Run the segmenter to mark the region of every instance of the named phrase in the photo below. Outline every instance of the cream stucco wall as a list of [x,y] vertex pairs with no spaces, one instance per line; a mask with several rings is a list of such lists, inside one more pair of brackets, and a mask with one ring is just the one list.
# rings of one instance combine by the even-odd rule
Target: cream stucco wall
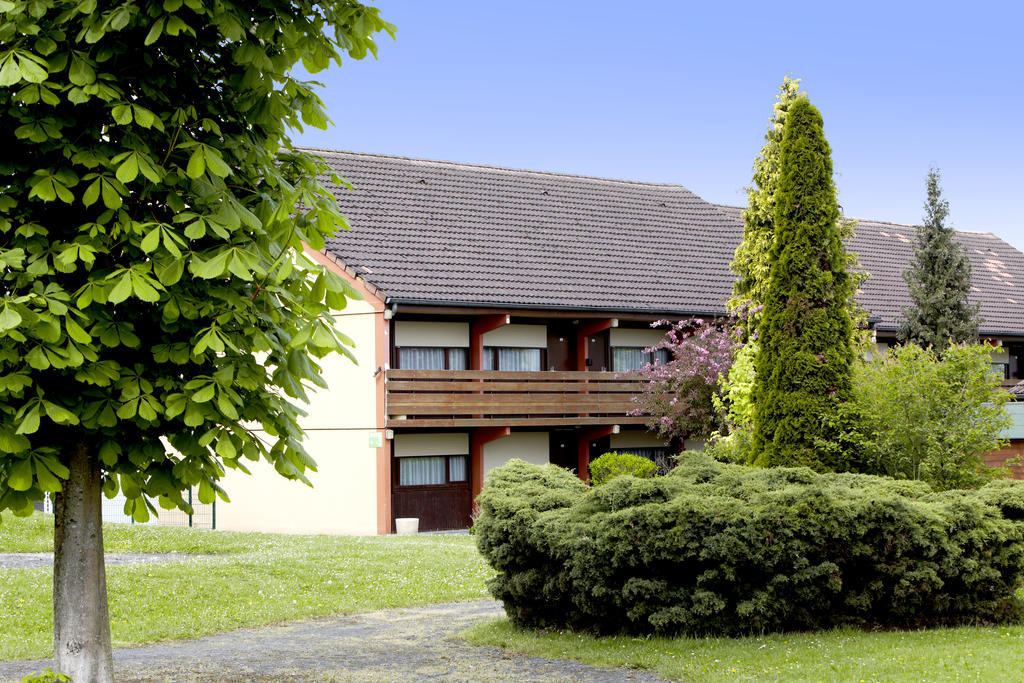
[[283,479],[268,463],[244,463],[254,473],[250,476],[229,470],[223,484],[231,499],[231,503],[217,502],[217,528],[238,530],[301,533],[373,534],[377,532],[377,449],[369,445],[370,435],[376,432],[376,392],[375,319],[378,315],[366,301],[352,301],[346,309],[335,316],[337,329],[353,339],[357,364],[339,354],[318,360],[329,388],[310,391],[310,404],[302,406],[309,414],[299,420],[306,433],[305,449],[318,464],[318,471],[307,474],[314,485],[312,489],[301,483]]
[[665,336],[665,330],[651,329],[612,328],[610,331],[610,346],[639,347],[652,347],[659,343]]
[[541,465],[549,463],[549,436],[547,432],[513,432],[509,435],[487,443],[483,447],[483,467],[485,475],[490,471],[504,464],[512,458],[518,458],[530,463]]
[[483,346],[534,348],[547,348],[547,327],[542,325],[509,324],[483,334]]
[[403,321],[395,321],[395,346],[446,347],[470,347],[469,323],[448,322]]
[[469,454],[469,433],[414,433],[412,434],[396,434],[394,438],[394,456],[401,457],[448,455],[456,455]]
[[647,430],[629,429],[623,429],[620,433],[610,435],[610,449],[617,451],[621,451],[630,447],[639,448],[656,448],[665,446],[665,442],[655,434]]
[[231,499],[231,503],[217,502],[217,529],[290,533],[375,534],[377,530],[376,471],[376,448],[369,447],[369,436],[375,430],[313,430],[308,432],[305,447],[318,463],[318,471],[308,473],[313,489],[300,482],[287,480],[276,473],[271,465],[263,460],[257,463],[245,462],[253,476],[230,470],[222,483]]

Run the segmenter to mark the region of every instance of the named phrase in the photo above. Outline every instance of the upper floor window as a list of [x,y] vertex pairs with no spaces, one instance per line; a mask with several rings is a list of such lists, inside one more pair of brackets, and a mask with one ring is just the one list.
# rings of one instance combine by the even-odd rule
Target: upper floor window
[[541,371],[543,367],[543,349],[537,348],[501,347],[484,347],[483,370],[514,371]]
[[652,352],[645,351],[645,347],[636,347],[614,346],[612,350],[612,371],[617,372],[624,372],[642,369],[647,363],[663,364],[669,361],[669,351],[665,349],[658,349]]
[[455,347],[408,347],[397,348],[397,365],[399,369],[420,370],[463,370],[467,369],[468,349]]

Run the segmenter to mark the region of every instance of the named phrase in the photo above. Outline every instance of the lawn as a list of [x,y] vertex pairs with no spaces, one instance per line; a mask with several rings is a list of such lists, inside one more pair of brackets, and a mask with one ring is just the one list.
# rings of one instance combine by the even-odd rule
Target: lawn
[[934,629],[914,632],[867,632],[848,630],[738,638],[637,638],[625,636],[600,638],[563,631],[537,632],[517,631],[504,619],[474,626],[460,635],[472,644],[496,646],[519,653],[546,658],[573,659],[593,666],[643,668],[669,679],[708,681],[769,680],[860,681],[883,680],[933,681],[956,680],[1024,681],[1024,627]]
[[[366,537],[295,536],[198,530],[153,526],[110,524],[104,526],[107,553],[177,552],[202,554],[181,563],[107,567],[112,636],[115,647],[189,637],[276,622],[391,607],[488,598],[484,582],[492,572],[477,552],[471,537],[442,535]],[[48,657],[52,655],[52,569],[46,568],[0,570],[0,660]],[[52,516],[37,514],[25,520],[4,514],[0,527],[0,552],[52,552]]]

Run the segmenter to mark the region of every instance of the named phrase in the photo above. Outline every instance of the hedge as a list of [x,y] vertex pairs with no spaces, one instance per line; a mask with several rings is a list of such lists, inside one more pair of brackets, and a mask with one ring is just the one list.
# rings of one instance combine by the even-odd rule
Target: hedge
[[806,468],[755,469],[694,456],[663,477],[645,479],[623,476],[591,489],[566,470],[514,460],[490,473],[478,501],[481,513],[475,528],[479,549],[498,573],[488,586],[517,627],[554,627],[608,633],[724,635],[837,627],[900,628],[1016,621],[1024,614],[1020,592],[1024,579],[1024,482],[999,481],[973,491],[932,492],[926,484],[853,474],[817,474]]
[[627,452],[619,453],[614,451],[603,454],[590,463],[591,482],[595,486],[601,485],[618,476],[631,475],[640,478],[649,478],[655,476],[658,471],[658,465],[651,460]]

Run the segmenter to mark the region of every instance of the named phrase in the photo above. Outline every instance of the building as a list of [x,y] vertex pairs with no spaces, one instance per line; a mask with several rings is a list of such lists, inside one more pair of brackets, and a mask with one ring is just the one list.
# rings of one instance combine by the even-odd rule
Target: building
[[[363,154],[321,151],[331,168],[352,183],[354,191],[336,188],[337,201],[352,225],[312,257],[354,283],[366,299],[338,313],[338,327],[355,341],[358,366],[342,358],[327,359],[323,371],[331,389],[317,395],[305,420],[309,450],[320,466],[312,490],[255,468],[253,478],[231,473],[225,484],[233,502],[218,506],[218,528],[337,533],[391,533],[395,517],[418,517],[423,529],[465,528],[486,472],[514,457],[575,468],[585,476],[587,460],[608,450],[628,450],[657,458],[669,449],[644,429],[643,418],[627,415],[637,383],[616,374],[640,365],[662,334],[649,326],[656,320],[724,314],[733,279],[729,265],[743,232],[740,209],[710,204],[682,187]],[[993,367],[1008,380],[1024,377],[1024,255],[990,233],[962,232],[974,269],[974,299],[982,303],[982,335],[993,343]],[[894,341],[900,307],[910,302],[901,274],[912,254],[913,227],[861,220],[849,245],[870,275],[858,297],[869,313],[880,345]]]

